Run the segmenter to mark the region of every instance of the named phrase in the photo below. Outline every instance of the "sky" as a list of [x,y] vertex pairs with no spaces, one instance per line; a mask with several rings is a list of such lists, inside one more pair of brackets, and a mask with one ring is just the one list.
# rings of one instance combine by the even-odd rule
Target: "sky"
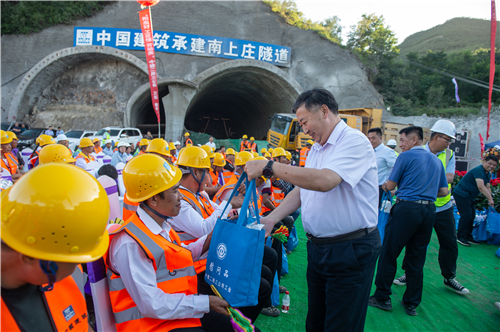
[[[398,44],[403,42],[405,38],[414,33],[426,30],[444,23],[448,20],[457,17],[465,17],[491,20],[491,0],[421,0],[417,1],[399,0],[318,0],[295,0],[299,10],[304,13],[305,17],[314,21],[322,21],[327,18],[336,15],[341,19],[340,23],[343,27],[343,43],[347,42],[347,34],[350,30],[350,26],[355,25],[360,21],[362,14],[370,14],[383,15],[386,23],[396,35],[398,39]],[[500,6],[500,1],[496,5],[497,14]]]

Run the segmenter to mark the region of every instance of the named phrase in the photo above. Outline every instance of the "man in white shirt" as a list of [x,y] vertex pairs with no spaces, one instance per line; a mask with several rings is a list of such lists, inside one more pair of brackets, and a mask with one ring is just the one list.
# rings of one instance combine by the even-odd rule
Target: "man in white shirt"
[[208,145],[209,146],[214,150],[216,149],[216,145],[213,141],[214,139],[213,137],[209,137],[209,142],[208,142],[204,145]]
[[395,151],[386,146],[382,142],[382,130],[379,128],[371,128],[368,132],[368,138],[375,152],[377,162],[378,172],[379,198],[379,208],[380,206],[383,193],[382,186],[389,177],[397,157]]
[[210,245],[211,233],[188,245],[181,245],[178,234],[170,227],[169,218],[178,214],[181,207],[178,181],[182,175],[179,169],[172,166],[160,157],[152,154],[145,154],[133,158],[123,170],[124,181],[130,201],[140,202],[137,212],[125,224],[110,232],[110,245],[106,260],[111,302],[118,331],[132,330],[207,331],[233,331],[227,312],[228,303],[215,296],[197,295],[197,281],[193,263],[206,253]]
[[305,168],[297,167],[266,161],[249,161],[246,165],[246,170],[250,178],[255,178],[263,174],[267,177],[273,175],[296,186],[276,209],[261,220],[268,235],[277,222],[301,207],[303,225],[309,239],[307,243],[308,255],[307,279],[308,283],[308,312],[306,322],[306,331],[363,331],[365,322],[369,293],[373,280],[375,265],[381,246],[380,235],[376,227],[378,218],[377,214],[378,184],[376,159],[373,149],[365,135],[359,131],[348,127],[338,116],[338,105],[331,93],[325,89],[316,88],[302,93],[293,106],[293,110],[304,133],[310,135],[315,142],[308,156]]

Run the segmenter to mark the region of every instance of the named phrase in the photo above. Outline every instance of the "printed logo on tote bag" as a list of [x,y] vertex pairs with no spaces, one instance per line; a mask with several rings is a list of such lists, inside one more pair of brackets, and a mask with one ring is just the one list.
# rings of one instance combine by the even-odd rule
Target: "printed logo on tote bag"
[[221,260],[223,260],[226,256],[227,252],[227,248],[225,244],[223,243],[219,243],[217,247],[217,257]]

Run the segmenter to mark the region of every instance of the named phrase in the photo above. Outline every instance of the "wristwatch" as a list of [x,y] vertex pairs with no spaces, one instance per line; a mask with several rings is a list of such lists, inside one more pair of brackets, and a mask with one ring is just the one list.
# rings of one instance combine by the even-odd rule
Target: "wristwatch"
[[262,174],[263,176],[267,178],[271,178],[273,174],[272,166],[274,162],[273,160],[269,160],[269,161],[265,168],[263,169]]

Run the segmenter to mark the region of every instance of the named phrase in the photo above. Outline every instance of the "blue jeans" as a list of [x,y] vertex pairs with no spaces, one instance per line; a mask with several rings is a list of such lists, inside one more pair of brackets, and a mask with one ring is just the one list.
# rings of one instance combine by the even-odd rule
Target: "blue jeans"
[[352,240],[330,244],[318,245],[314,244],[310,241],[307,242],[308,256],[307,278],[308,286],[308,310],[306,322],[306,331],[310,332],[331,331],[363,331],[367,310],[369,296],[374,274],[375,266],[381,247],[380,233],[376,229],[370,233],[362,237]]

